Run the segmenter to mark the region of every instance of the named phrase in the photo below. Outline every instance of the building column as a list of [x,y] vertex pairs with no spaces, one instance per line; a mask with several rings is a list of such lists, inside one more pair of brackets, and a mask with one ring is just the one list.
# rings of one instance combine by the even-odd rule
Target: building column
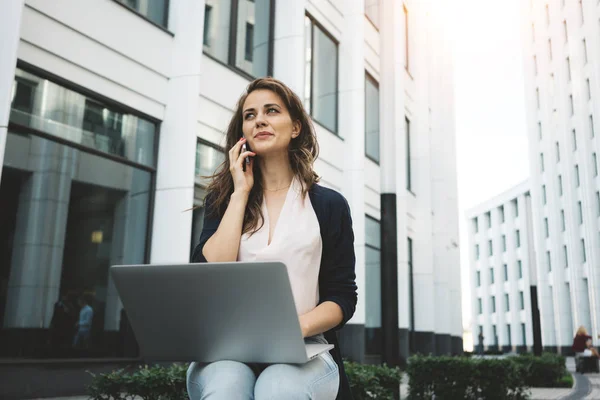
[[[382,333],[383,342],[382,361],[393,367],[405,362],[408,356],[408,314],[399,312],[399,302],[404,310],[408,309],[406,251],[405,223],[406,207],[404,203],[399,204],[397,193],[405,191],[405,169],[400,169],[399,156],[402,160],[405,153],[404,134],[404,82],[403,51],[404,45],[401,39],[404,35],[402,3],[390,1],[381,3],[380,12],[381,17],[380,36],[380,119],[381,157],[380,161],[381,177],[381,259]],[[401,344],[400,338],[401,329],[406,336]],[[404,265],[400,269],[399,259],[404,260]],[[404,324],[398,324],[401,318]]]
[[305,37],[304,33],[305,9],[305,0],[276,0],[275,9],[274,49],[273,68],[273,76],[283,82],[288,86],[302,99],[304,98],[305,83]]
[[71,184],[76,164],[78,150],[37,137],[32,137],[31,156],[30,161],[33,171],[24,183],[20,194],[7,295],[4,322],[4,328],[44,328],[49,326],[52,316],[54,303],[59,297],[67,220],[69,207]]
[[150,263],[189,262],[191,241],[192,212],[195,180],[195,150],[197,139],[200,78],[203,49],[203,27],[205,2],[196,0],[181,0],[171,4],[169,20],[169,26],[175,33],[173,42],[172,67],[167,91],[165,117],[160,130],[155,198],[153,217],[151,252]]
[[[454,59],[452,47],[452,34],[445,21],[447,14],[446,5],[429,9],[432,16],[430,35],[431,35],[431,53],[435,58],[431,59],[430,113],[431,127],[431,137],[429,145],[431,149],[431,193],[433,208],[433,252],[434,256],[433,275],[435,286],[435,314],[436,355],[462,353],[462,318],[460,284],[460,266],[458,242],[458,209],[454,86]],[[498,306],[503,299],[497,299]]]
[[0,79],[0,180],[1,175],[7,136],[7,128],[9,119],[12,90],[14,80],[18,46],[20,35],[20,29],[24,0],[4,0],[1,7],[2,11],[0,14],[0,38],[2,38],[0,45]]
[[364,46],[356,44],[364,44],[364,0],[345,0],[343,9],[344,21],[339,50],[339,131],[344,138],[345,156],[343,192],[349,204],[352,213],[356,262],[356,282],[359,289],[357,308],[351,321],[340,333],[340,344],[343,354],[359,362],[364,361],[365,349],[365,263],[365,210],[364,191],[365,175],[364,171],[365,159],[365,87]]

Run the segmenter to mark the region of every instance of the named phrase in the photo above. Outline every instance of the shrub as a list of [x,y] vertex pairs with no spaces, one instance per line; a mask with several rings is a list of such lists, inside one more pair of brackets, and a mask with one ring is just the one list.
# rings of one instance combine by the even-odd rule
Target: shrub
[[530,354],[523,354],[518,356],[510,357],[509,359],[522,367],[524,381],[527,386],[532,387],[563,387],[560,382],[567,373],[565,361],[565,357],[554,353],[544,353],[540,357]]
[[[107,374],[93,375],[92,383],[88,388],[88,394],[92,400],[132,400],[137,396],[145,400],[187,400],[186,383],[186,372],[189,364],[175,364],[169,367],[155,366],[150,367],[146,366],[132,371],[121,369]],[[355,400],[375,399],[380,400],[392,400],[398,391],[401,380],[401,371],[397,368],[390,368],[386,366],[366,365],[345,361],[345,368]]]
[[557,386],[554,387],[568,388],[572,388],[574,383],[573,378],[574,377],[570,374],[568,373],[562,377],[557,383]]
[[91,399],[96,400],[132,400],[137,396],[147,400],[187,400],[188,396],[186,390],[186,378],[187,364],[175,364],[169,367],[154,366],[150,367],[146,366],[140,368],[132,373],[125,370],[119,370],[106,374],[96,375],[92,374],[94,378],[91,385],[88,388],[88,393]]
[[401,382],[401,372],[397,367],[391,368],[385,365],[366,365],[345,361],[344,365],[350,384],[352,393],[355,400],[376,399],[388,400],[393,400],[395,395],[399,390],[399,386]]
[[499,399],[527,399],[527,390],[521,375],[521,366],[508,360],[502,359],[476,359],[464,357],[450,357],[414,356],[409,359],[407,371],[409,378],[409,395],[411,399],[432,399],[434,394],[437,400],[450,399],[476,399],[483,398],[491,400]]

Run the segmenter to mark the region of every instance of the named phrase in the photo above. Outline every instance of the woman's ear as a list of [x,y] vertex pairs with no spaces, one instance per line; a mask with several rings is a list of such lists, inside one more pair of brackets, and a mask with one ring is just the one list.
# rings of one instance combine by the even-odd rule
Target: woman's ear
[[300,121],[296,120],[295,122],[294,120],[292,131],[292,138],[295,138],[299,136],[301,132],[301,125]]

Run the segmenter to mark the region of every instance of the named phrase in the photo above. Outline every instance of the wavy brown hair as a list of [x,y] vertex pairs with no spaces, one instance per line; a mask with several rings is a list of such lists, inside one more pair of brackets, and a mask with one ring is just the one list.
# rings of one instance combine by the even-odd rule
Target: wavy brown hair
[[[313,184],[319,181],[319,176],[313,171],[313,165],[318,155],[319,149],[313,124],[300,99],[290,88],[280,81],[270,77],[253,80],[238,101],[226,133],[225,151],[229,151],[239,140],[242,134],[243,116],[243,106],[249,94],[256,90],[269,90],[275,93],[280,97],[288,111],[292,121],[298,121],[301,125],[299,136],[291,140],[288,151],[291,168],[295,176],[299,178],[302,185],[302,196],[305,197]],[[213,211],[217,213],[219,217],[223,216],[229,203],[229,199],[234,189],[233,179],[231,174],[229,157],[226,156],[225,161],[217,168],[207,189],[207,194],[205,203],[210,199]],[[253,162],[253,169],[254,183],[249,196],[243,223],[242,233],[255,232],[263,226],[264,220],[261,209],[261,204],[263,200],[263,184],[261,171],[257,162]]]

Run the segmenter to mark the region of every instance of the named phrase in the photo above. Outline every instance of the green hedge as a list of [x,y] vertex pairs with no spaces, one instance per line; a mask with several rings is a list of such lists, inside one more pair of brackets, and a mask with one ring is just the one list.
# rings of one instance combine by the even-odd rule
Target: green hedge
[[529,353],[507,358],[522,367],[523,378],[527,386],[532,387],[565,387],[567,381],[563,381],[565,376],[570,376],[566,369],[565,357],[554,353],[544,353],[539,357]]
[[385,365],[366,365],[345,361],[345,370],[349,380],[354,400],[360,400],[373,399],[392,400],[396,398],[393,394],[398,393],[402,374],[398,368],[390,368]]
[[432,399],[434,394],[436,400],[470,399],[477,399],[484,398],[489,400],[502,399],[528,399],[528,391],[521,372],[521,366],[507,359],[492,359],[457,357],[414,356],[410,358],[407,370],[409,381],[409,395],[411,400],[424,399]]
[[[88,394],[92,400],[132,400],[136,395],[146,400],[187,400],[186,383],[186,373],[188,364],[175,364],[169,367],[154,366],[150,367],[146,366],[132,371],[122,369],[107,374],[93,375],[92,383],[88,388]],[[399,369],[373,365],[364,365],[345,361],[345,367],[353,394],[355,400],[375,399],[380,400],[392,400],[397,392],[401,381],[401,373]]]

